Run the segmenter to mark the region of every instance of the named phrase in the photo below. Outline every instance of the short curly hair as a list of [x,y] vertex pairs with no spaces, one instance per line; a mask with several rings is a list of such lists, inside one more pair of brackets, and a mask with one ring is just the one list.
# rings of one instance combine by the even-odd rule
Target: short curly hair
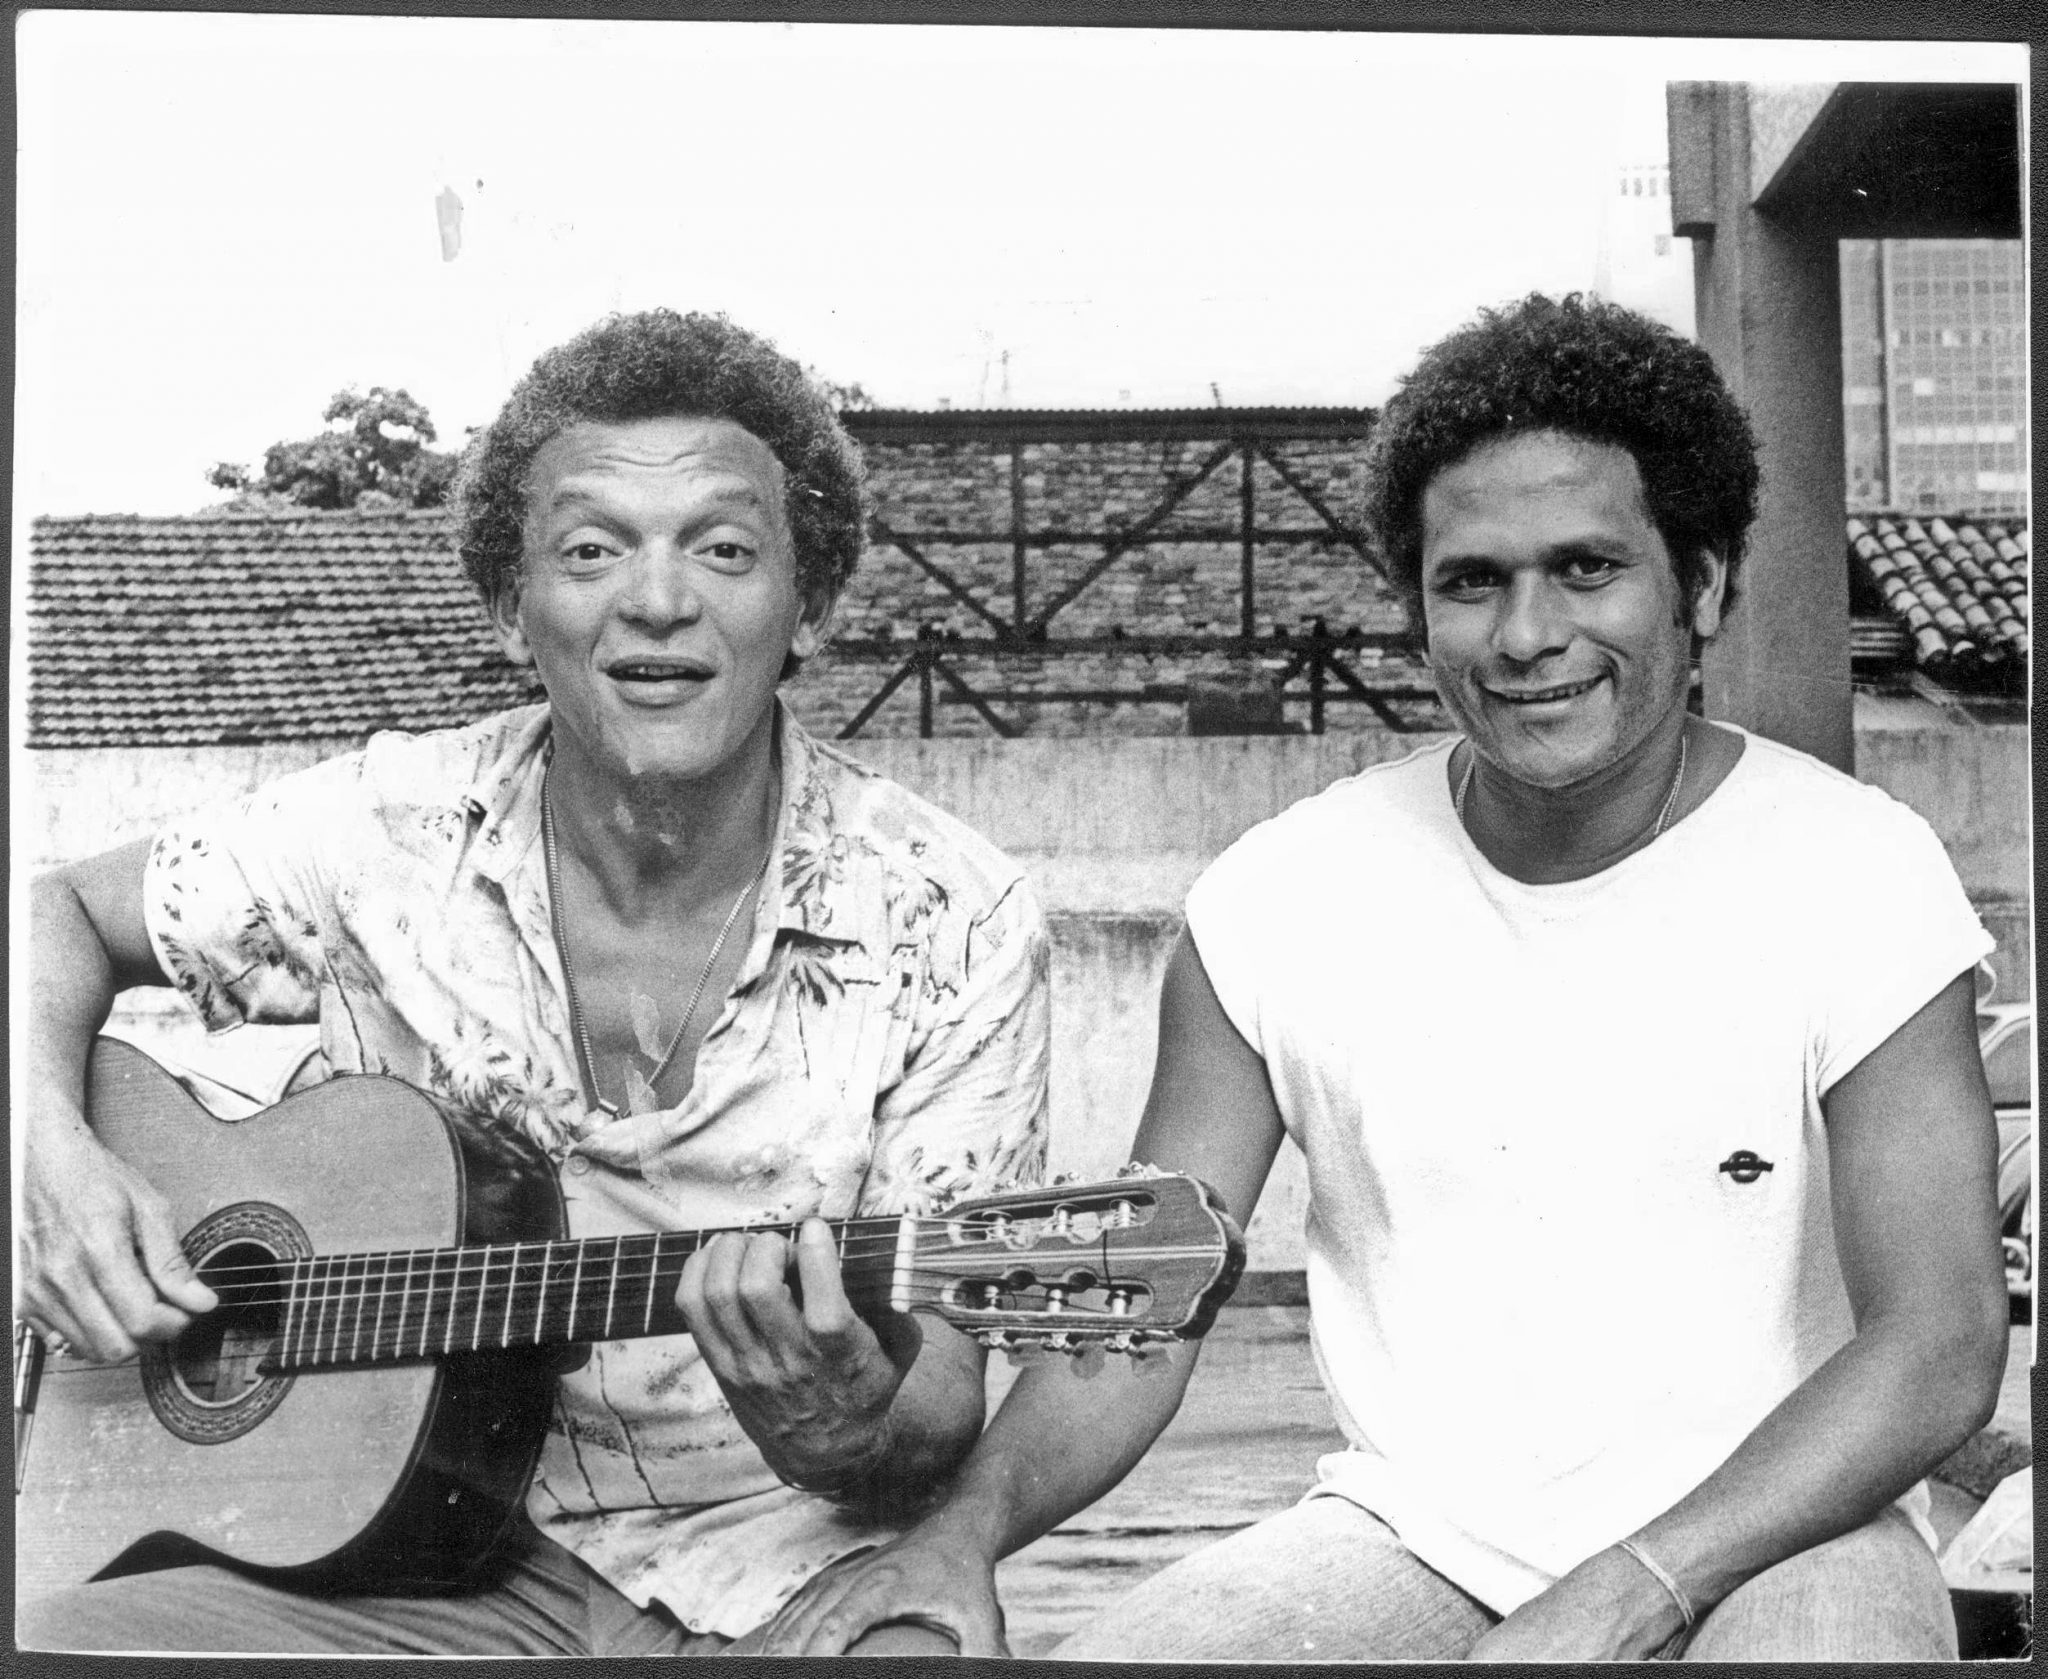
[[1683,598],[1690,602],[1707,581],[1700,551],[1711,550],[1727,563],[1724,611],[1733,606],[1748,531],[1756,515],[1760,476],[1752,427],[1705,350],[1633,310],[1575,293],[1558,300],[1537,293],[1479,318],[1429,348],[1379,416],[1366,454],[1366,522],[1417,637],[1422,635],[1423,494],[1434,477],[1486,443],[1508,435],[1547,430],[1626,449],[1638,465],[1649,516],[1674,558]]
[[680,416],[730,419],[766,443],[785,471],[785,508],[800,588],[842,590],[862,555],[867,514],[861,457],[828,398],[796,362],[720,315],[656,310],[609,317],[538,359],[490,424],[466,447],[455,484],[458,544],[464,570],[488,603],[509,583],[521,564],[529,471],[539,450],[561,432],[578,423],[619,423]]

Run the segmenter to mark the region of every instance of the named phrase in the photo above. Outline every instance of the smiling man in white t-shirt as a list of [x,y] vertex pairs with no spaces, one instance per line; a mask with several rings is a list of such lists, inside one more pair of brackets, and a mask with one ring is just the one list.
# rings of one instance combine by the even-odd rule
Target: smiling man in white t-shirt
[[[1731,607],[1759,480],[1750,428],[1703,351],[1638,316],[1600,303],[1532,297],[1436,345],[1382,416],[1372,455],[1372,520],[1462,738],[1344,781],[1247,834],[1198,881],[1163,994],[1158,1065],[1135,1155],[1204,1177],[1247,1214],[1285,1134],[1309,1164],[1308,1273],[1316,1357],[1349,1444],[1323,1462],[1304,1502],[1168,1569],[1056,1652],[1063,1657],[1194,1660],[1939,1658],[1956,1652],[1920,1478],[1990,1416],[2003,1359],[2005,1310],[1993,1196],[1994,1130],[1973,1034],[1971,971],[1990,946],[1931,830],[1902,805],[1794,751],[1688,713],[1691,664]],[[970,1653],[1000,1645],[993,1562],[1113,1486],[1172,1416],[1195,1358],[1178,1349],[1173,1382],[1024,1377],[940,1509],[911,1535],[798,1597],[771,1632],[782,1648],[834,1650],[875,1620],[912,1613],[953,1628]]]

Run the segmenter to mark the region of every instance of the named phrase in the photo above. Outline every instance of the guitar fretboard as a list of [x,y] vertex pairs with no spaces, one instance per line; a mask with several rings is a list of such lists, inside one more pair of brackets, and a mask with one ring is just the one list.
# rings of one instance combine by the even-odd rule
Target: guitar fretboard
[[[222,1283],[223,1304],[271,1309],[279,1323],[269,1363],[281,1369],[414,1358],[457,1352],[677,1334],[688,1328],[674,1302],[686,1259],[719,1232],[691,1231],[469,1247],[314,1256],[279,1265],[259,1280]],[[905,1220],[894,1218],[836,1222],[832,1227],[848,1292],[858,1298],[888,1289]]]

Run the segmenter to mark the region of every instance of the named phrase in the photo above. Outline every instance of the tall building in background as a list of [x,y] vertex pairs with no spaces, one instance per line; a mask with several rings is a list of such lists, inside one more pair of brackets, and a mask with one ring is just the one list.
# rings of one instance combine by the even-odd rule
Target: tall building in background
[[1841,265],[1846,471],[1849,507],[1913,513],[2020,513],[2027,512],[2026,291],[2021,242],[2001,240],[1887,240],[1842,242]]
[[1688,338],[1694,334],[1691,240],[1673,235],[1667,165],[1660,163],[1624,166],[1613,190],[1604,192],[1592,288],[1597,295],[1647,315]]

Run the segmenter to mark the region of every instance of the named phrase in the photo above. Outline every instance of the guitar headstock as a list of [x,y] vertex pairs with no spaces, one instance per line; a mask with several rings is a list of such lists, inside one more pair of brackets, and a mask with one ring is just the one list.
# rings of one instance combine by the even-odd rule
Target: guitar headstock
[[1244,1269],[1245,1250],[1238,1227],[1205,1184],[1191,1177],[1132,1167],[1114,1180],[1061,1184],[958,1203],[940,1215],[919,1221],[915,1263],[920,1283],[915,1304],[992,1347],[1133,1352],[1155,1344],[1200,1338]]

